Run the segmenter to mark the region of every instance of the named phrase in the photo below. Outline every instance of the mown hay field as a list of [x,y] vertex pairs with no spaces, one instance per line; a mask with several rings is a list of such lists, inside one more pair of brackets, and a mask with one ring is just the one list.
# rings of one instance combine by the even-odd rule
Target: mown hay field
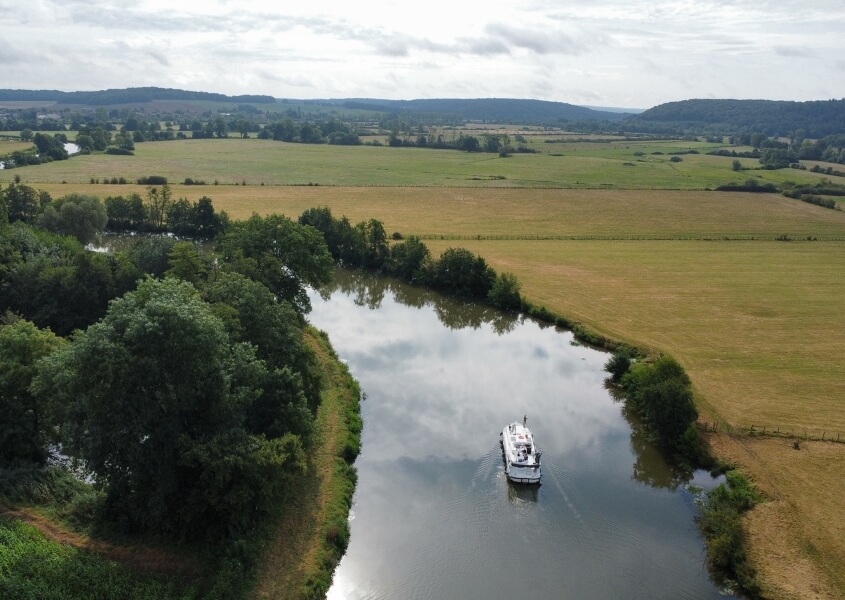
[[[517,274],[527,299],[610,337],[676,356],[692,377],[702,418],[738,429],[752,425],[807,435],[845,436],[845,364],[841,357],[845,330],[845,214],[771,194],[716,193],[702,190],[715,184],[759,176],[771,181],[820,181],[822,176],[797,170],[732,172],[730,158],[688,154],[675,164],[665,155],[633,155],[643,147],[574,143],[570,154],[521,155],[508,158],[443,151],[358,147],[304,146],[249,140],[139,144],[137,157],[93,156],[1,173],[0,179],[13,173],[55,197],[74,191],[104,196],[146,191],[143,186],[88,184],[90,177],[165,175],[174,183],[188,177],[222,185],[173,186],[174,197],[211,197],[215,207],[238,219],[254,214],[282,213],[295,218],[309,207],[326,206],[354,222],[377,217],[389,232],[423,236],[435,256],[449,247],[465,247],[482,255],[497,271]],[[845,482],[845,443],[807,442],[793,451],[790,440],[720,436],[713,440],[718,455],[739,464],[772,500],[749,517],[753,557],[762,572],[767,595],[776,598],[845,598],[845,542],[842,511]],[[806,582],[796,577],[794,564],[810,565]],[[750,168],[757,161],[739,159]],[[281,185],[312,182],[322,185]]]

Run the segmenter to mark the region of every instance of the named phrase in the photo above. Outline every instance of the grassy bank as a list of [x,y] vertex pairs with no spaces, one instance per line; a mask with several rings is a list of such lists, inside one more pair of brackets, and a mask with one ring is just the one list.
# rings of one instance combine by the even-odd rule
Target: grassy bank
[[127,598],[157,600],[188,600],[198,598],[196,587],[160,576],[142,576],[122,565],[85,552],[70,545],[44,537],[36,528],[19,520],[0,515],[0,597],[18,600],[59,600],[96,598],[121,600]]
[[361,392],[345,365],[338,360],[327,338],[319,332],[310,330],[308,339],[321,364],[326,385],[317,418],[318,444],[310,458],[309,473],[289,501],[286,514],[276,531],[275,536],[259,566],[259,576],[252,598],[308,599],[324,597],[330,585],[334,569],[345,551],[349,539],[348,516],[356,480],[356,471],[352,464],[360,449],[361,418],[359,413]]

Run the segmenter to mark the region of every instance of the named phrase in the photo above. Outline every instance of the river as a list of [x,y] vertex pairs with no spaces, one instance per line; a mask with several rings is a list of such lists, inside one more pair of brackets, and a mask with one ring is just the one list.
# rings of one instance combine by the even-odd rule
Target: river
[[[386,279],[339,270],[334,283],[319,295],[313,294],[310,321],[325,332],[364,390],[362,451],[356,462],[359,476],[350,516],[351,538],[348,550],[336,570],[329,600],[573,598],[678,598],[701,599],[725,597],[707,575],[703,543],[695,525],[695,488],[710,488],[716,481],[701,471],[689,482],[670,470],[605,384],[607,354],[576,343],[571,333],[457,301]],[[499,440],[503,426],[526,415],[544,459],[541,486],[516,485],[506,481]]]

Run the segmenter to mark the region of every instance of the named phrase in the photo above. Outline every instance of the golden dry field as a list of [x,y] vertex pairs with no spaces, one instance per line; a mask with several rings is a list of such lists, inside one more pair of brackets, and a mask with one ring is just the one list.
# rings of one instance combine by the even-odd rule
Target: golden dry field
[[[16,170],[26,182],[57,197],[72,191],[108,196],[146,191],[143,186],[90,184],[90,177],[165,174],[174,182],[191,177],[222,185],[173,186],[173,195],[195,201],[204,194],[236,220],[258,214],[281,213],[295,219],[304,209],[325,205],[354,222],[377,217],[388,232],[422,236],[435,256],[449,247],[465,247],[483,256],[498,272],[514,272],[527,299],[610,337],[674,356],[684,365],[693,382],[702,420],[719,423],[723,433],[710,437],[716,456],[735,463],[765,492],[768,501],[754,509],[746,520],[753,560],[759,570],[767,598],[845,598],[845,443],[805,442],[795,451],[789,438],[751,437],[741,431],[752,425],[789,433],[845,440],[845,310],[845,212],[825,209],[775,194],[705,192],[706,187],[757,176],[778,183],[788,179],[811,183],[822,177],[796,170],[731,172],[731,158],[693,154],[674,164],[664,155],[634,155],[645,147],[627,143],[590,145],[560,142],[560,157],[542,153],[501,159],[457,153],[448,157],[429,150],[405,154],[406,148],[303,149],[288,145],[272,150],[284,174],[252,161],[255,155],[227,150],[225,160],[216,154],[205,164],[193,152],[179,159],[177,143],[139,144],[138,157],[88,157]],[[287,181],[322,185],[281,185]],[[506,179],[483,179],[499,173]]]

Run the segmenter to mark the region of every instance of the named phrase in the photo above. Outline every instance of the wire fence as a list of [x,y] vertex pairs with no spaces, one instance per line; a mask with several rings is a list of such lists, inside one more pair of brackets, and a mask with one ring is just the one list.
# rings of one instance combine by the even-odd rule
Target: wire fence
[[592,241],[723,241],[779,241],[783,242],[800,241],[831,241],[840,242],[845,241],[845,237],[833,235],[803,235],[799,234],[783,235],[683,235],[628,235],[624,234],[600,235],[545,235],[541,234],[533,235],[485,234],[472,235],[462,234],[436,234],[424,233],[414,235],[422,240],[467,241]]
[[744,435],[754,437],[777,437],[787,439],[815,441],[822,441],[845,444],[845,433],[833,430],[813,429],[794,427],[769,426],[756,424],[733,426],[706,421],[698,421],[697,425],[700,430],[707,432],[724,433],[734,435]]

